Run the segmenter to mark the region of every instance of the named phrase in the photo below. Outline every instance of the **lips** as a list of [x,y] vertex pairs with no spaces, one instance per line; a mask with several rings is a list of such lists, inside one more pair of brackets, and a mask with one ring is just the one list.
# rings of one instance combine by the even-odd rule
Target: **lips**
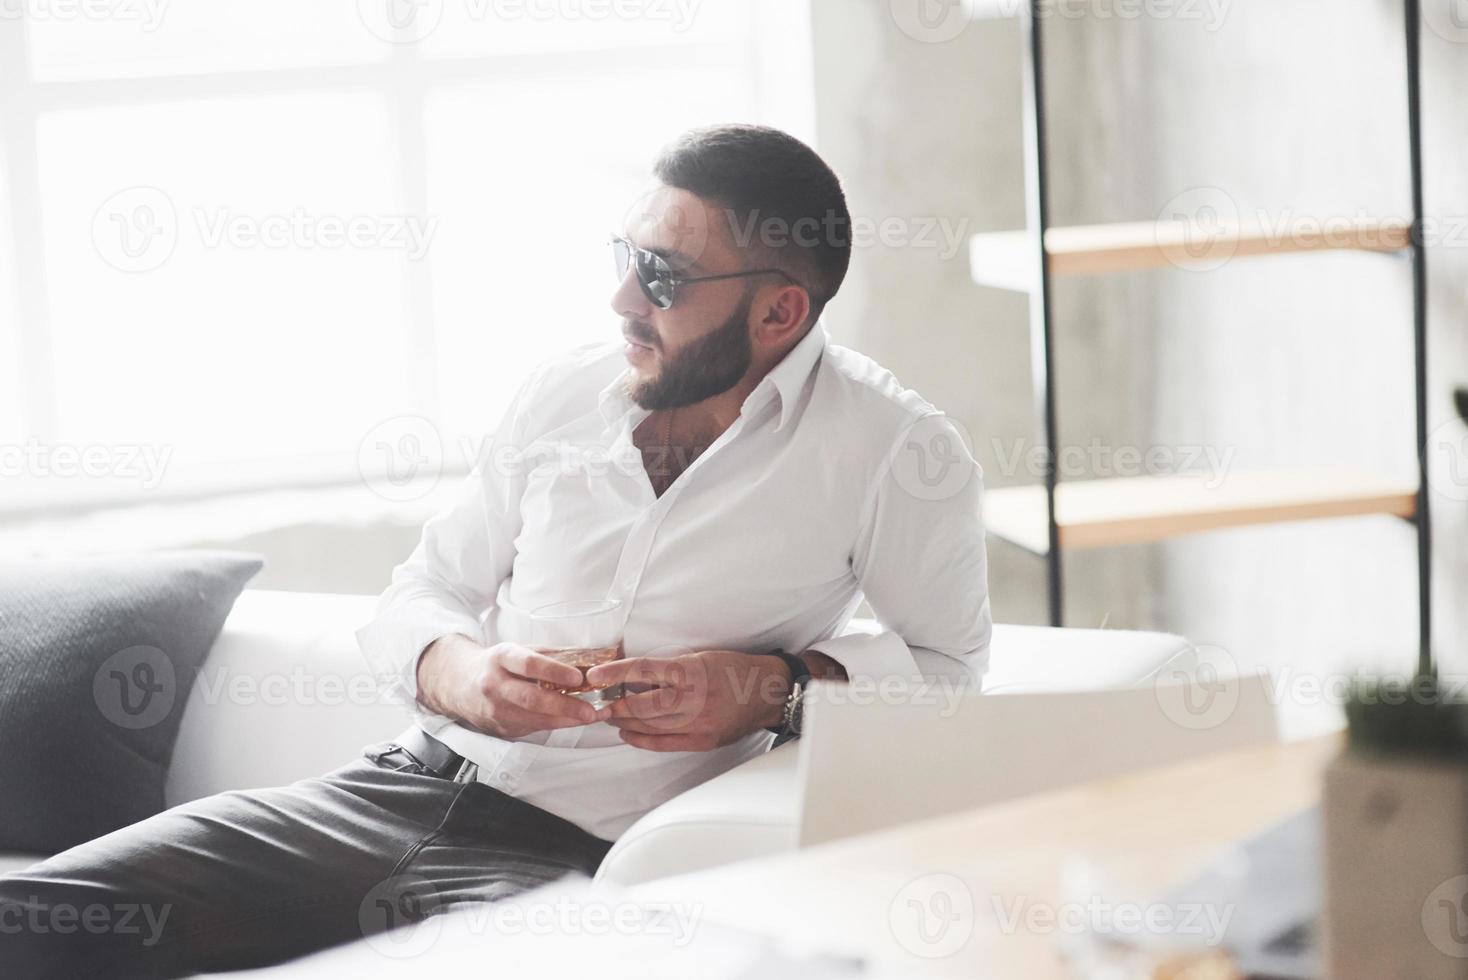
[[651,345],[636,339],[629,334],[624,333],[624,338],[626,342],[634,346],[649,350],[653,349]]

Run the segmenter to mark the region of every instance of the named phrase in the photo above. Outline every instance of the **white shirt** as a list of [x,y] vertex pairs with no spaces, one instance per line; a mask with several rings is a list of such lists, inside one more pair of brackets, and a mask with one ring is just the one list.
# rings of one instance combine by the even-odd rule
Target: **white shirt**
[[[461,632],[483,643],[531,641],[525,611],[563,600],[610,597],[623,600],[626,656],[670,656],[701,649],[820,651],[842,664],[851,679],[922,678],[914,651],[927,658],[956,658],[980,677],[987,662],[991,620],[981,505],[982,473],[950,420],[865,355],[831,344],[820,322],[752,390],[733,424],[657,498],[631,436],[649,413],[628,399],[621,386],[627,366],[620,341],[582,346],[539,366],[521,387],[454,505],[426,523],[419,547],[394,572],[374,620],[356,634],[368,661],[399,684],[423,729],[478,765],[480,780],[569,820],[598,837],[613,840],[643,814],[683,791],[768,750],[774,736],[761,729],[710,752],[657,752],[629,746],[604,722],[506,740],[477,732],[416,706],[416,662],[421,651],[439,636]],[[877,634],[842,635],[864,595],[883,627]]]

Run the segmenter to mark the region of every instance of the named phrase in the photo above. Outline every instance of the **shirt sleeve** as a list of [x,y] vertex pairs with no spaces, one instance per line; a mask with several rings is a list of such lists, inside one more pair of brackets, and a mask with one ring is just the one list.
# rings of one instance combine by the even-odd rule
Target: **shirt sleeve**
[[979,682],[986,671],[992,628],[982,507],[983,473],[953,423],[945,415],[925,416],[904,429],[891,451],[872,494],[865,523],[852,554],[853,571],[881,627],[880,632],[852,632],[810,646],[840,663],[850,678],[880,681],[893,676],[910,681],[946,676]]
[[390,584],[378,601],[375,618],[356,632],[357,643],[375,674],[410,705],[416,705],[418,657],[435,639],[461,633],[483,644],[485,637],[481,619],[494,602],[501,583],[511,574],[515,553],[514,542],[521,526],[520,504],[525,481],[523,454],[528,403],[537,378],[534,374],[520,388],[449,507],[426,522],[419,543],[408,559],[394,569]]

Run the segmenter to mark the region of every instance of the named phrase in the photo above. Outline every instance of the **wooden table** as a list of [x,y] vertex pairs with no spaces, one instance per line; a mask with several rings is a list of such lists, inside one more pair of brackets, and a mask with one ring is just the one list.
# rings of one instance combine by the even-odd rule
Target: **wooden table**
[[[638,900],[695,903],[708,921],[770,933],[801,951],[815,950],[866,957],[881,975],[1040,978],[1069,976],[1060,948],[1060,929],[1044,926],[1046,909],[1059,915],[1079,894],[1064,887],[1061,877],[1077,856],[1090,859],[1142,897],[1156,892],[1206,861],[1213,851],[1318,801],[1323,769],[1341,747],[1339,735],[1212,757],[775,856],[646,883],[630,891]],[[1040,927],[1015,926],[1015,914],[1035,911]]]

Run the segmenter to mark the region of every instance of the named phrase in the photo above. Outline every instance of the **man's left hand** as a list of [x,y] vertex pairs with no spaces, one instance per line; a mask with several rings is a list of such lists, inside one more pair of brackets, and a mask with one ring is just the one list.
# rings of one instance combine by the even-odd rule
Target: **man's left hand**
[[612,703],[606,723],[620,728],[623,741],[636,747],[659,751],[707,751],[732,743],[751,732],[780,724],[784,702],[790,691],[790,670],[779,657],[728,650],[703,650],[666,658],[638,657],[601,664],[588,671],[587,682],[597,685],[628,684],[624,697]]

